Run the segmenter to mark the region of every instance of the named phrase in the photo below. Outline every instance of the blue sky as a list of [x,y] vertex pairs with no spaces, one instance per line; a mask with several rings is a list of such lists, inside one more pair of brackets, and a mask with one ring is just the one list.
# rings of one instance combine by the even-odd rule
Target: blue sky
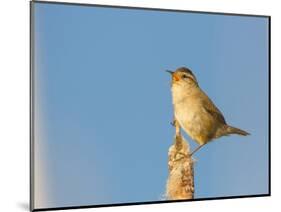
[[[110,8],[75,6],[54,4],[34,3],[35,13],[35,127],[35,149],[39,153],[35,160],[43,171],[35,176],[40,185],[44,184],[44,189],[36,193],[35,200],[44,198],[36,207],[52,207],[151,201],[161,200],[164,193],[168,173],[167,166],[167,153],[174,137],[174,130],[169,123],[173,116],[170,89],[170,77],[164,70],[185,66],[193,70],[201,87],[221,110],[229,124],[249,131],[252,135],[247,137],[231,136],[221,138],[211,143],[196,153],[195,176],[195,198],[261,194],[268,193],[268,19],[260,17],[232,16]],[[185,134],[192,148],[196,147],[195,143]]]

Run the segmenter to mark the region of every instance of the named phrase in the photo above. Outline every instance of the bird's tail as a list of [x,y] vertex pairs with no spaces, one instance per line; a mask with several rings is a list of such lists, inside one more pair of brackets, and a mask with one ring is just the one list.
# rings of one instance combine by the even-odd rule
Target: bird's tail
[[251,134],[247,132],[238,128],[233,127],[231,126],[227,126],[227,134],[236,134],[244,136],[250,135]]

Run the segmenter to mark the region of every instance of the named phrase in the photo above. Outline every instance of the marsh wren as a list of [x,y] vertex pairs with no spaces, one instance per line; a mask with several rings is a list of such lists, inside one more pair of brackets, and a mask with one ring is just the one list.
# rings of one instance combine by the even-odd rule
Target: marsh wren
[[171,87],[174,110],[174,123],[179,125],[191,138],[200,145],[190,154],[193,154],[203,146],[212,140],[218,138],[222,136],[226,136],[232,134],[236,134],[245,136],[250,134],[247,132],[242,130],[228,125],[225,120],[221,112],[199,86],[198,82],[195,76],[190,69],[185,67],[177,68],[175,72],[167,70],[172,76],[172,80]]

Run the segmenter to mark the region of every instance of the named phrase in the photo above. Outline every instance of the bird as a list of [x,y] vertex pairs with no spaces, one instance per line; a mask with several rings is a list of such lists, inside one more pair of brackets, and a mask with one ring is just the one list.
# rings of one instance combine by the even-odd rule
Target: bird
[[171,84],[172,101],[174,109],[174,118],[173,125],[177,124],[199,145],[191,154],[192,155],[202,147],[214,139],[233,134],[244,136],[250,135],[250,133],[235,127],[228,125],[222,113],[207,95],[200,87],[198,82],[194,74],[189,68],[185,67],[179,67],[175,71],[165,70],[170,73],[172,77]]

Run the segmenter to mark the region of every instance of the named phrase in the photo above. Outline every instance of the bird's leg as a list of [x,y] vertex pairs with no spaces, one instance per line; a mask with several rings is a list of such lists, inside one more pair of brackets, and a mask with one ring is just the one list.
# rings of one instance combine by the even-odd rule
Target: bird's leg
[[199,146],[189,155],[191,156],[196,152],[202,147],[206,144],[203,144]]

